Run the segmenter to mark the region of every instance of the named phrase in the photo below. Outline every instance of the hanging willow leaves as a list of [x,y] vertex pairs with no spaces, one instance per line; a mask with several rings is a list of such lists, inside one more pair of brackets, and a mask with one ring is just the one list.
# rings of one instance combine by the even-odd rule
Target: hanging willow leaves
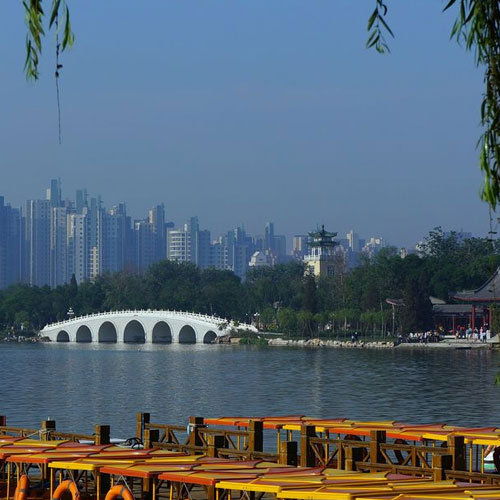
[[[479,151],[479,166],[484,175],[484,182],[481,194],[482,199],[488,203],[491,209],[495,210],[500,203],[500,2],[496,0],[449,0],[444,7],[443,12],[456,6],[458,14],[451,31],[451,38],[455,39],[468,50],[473,50],[476,66],[484,68],[484,80],[485,88],[480,109],[480,119],[483,130],[477,144]],[[388,48],[383,35],[383,30],[392,35],[392,32],[384,19],[387,13],[387,7],[382,0],[376,0],[376,6],[368,21],[369,36],[367,42],[367,47],[374,47],[379,52],[386,52]]]
[[[45,14],[42,8],[42,0],[24,0],[23,4],[25,11],[25,17],[28,30],[26,40],[26,47],[25,72],[27,80],[38,80],[39,76],[39,61],[42,50],[42,39],[45,34],[43,23]],[[49,30],[54,29],[55,33],[55,74],[57,106],[59,143],[61,143],[61,120],[60,97],[59,83],[60,71],[63,67],[60,63],[60,54],[67,48],[71,47],[74,42],[74,35],[71,28],[69,9],[64,0],[52,0],[48,26]],[[60,32],[62,29],[62,42],[60,42]]]
[[467,50],[474,50],[476,65],[484,68],[484,80],[485,88],[480,109],[480,117],[483,131],[478,141],[478,145],[480,152],[480,167],[484,175],[484,185],[481,193],[482,199],[488,203],[493,210],[500,202],[500,6],[497,0],[450,0],[444,10],[458,4],[459,14],[453,26],[451,36],[464,45]]
[[31,0],[28,2],[23,0],[23,4],[25,11],[25,19],[28,29],[26,37],[26,56],[24,68],[25,68],[26,76],[29,79],[37,80],[39,76],[38,69],[39,59],[42,49],[42,38],[45,34],[43,28],[43,21],[44,13],[41,4],[41,0]]
[[383,32],[388,33],[391,37],[395,36],[384,18],[387,14],[388,9],[383,0],[375,0],[375,8],[368,20],[367,29],[370,34],[366,43],[367,48],[373,47],[380,53],[390,52],[390,50]]
[[[42,52],[42,40],[45,35],[44,24],[45,15],[42,5],[42,0],[24,0],[23,3],[27,28],[26,43],[25,75],[28,80],[37,80],[39,77],[39,66],[40,56]],[[71,28],[70,16],[68,7],[65,0],[52,0],[49,18],[49,30],[55,27],[56,37],[60,28],[62,31],[62,42],[60,46],[56,40],[56,50],[64,51],[66,48],[70,48],[74,42],[74,35]],[[63,19],[62,23],[56,21]]]

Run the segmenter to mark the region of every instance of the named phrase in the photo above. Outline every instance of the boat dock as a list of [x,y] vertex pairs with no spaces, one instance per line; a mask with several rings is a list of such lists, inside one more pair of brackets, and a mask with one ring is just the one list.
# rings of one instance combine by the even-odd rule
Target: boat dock
[[109,426],[96,424],[93,435],[77,434],[57,431],[55,421],[43,421],[37,430],[9,426],[5,417],[0,417],[0,498],[8,500],[62,500],[62,496],[71,496],[73,500],[114,500],[117,496],[126,500],[144,499],[195,500],[268,499],[411,500],[500,500],[500,474],[484,461],[485,447],[500,447],[500,427],[469,428],[442,424],[414,425],[392,421],[356,421],[343,418],[320,419],[297,415],[276,417],[226,417],[212,418],[190,417],[187,424],[175,425],[152,422],[149,413],[137,413],[132,437],[119,445],[111,443]]

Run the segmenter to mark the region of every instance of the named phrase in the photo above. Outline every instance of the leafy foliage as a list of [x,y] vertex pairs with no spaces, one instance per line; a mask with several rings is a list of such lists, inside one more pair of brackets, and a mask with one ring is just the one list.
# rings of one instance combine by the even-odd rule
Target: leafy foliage
[[385,20],[388,10],[387,6],[383,0],[375,0],[375,7],[368,20],[367,28],[369,35],[365,46],[368,48],[374,47],[377,52],[382,53],[390,52],[384,33],[388,33],[392,38],[394,35],[391,29]]
[[[482,199],[494,210],[500,201],[500,3],[496,0],[449,0],[443,10],[448,10],[454,7],[459,11],[451,31],[451,37],[454,38],[468,50],[474,50],[476,66],[484,68],[484,80],[485,88],[480,109],[480,115],[483,131],[477,143],[479,151],[479,166],[484,175],[484,182],[481,194]],[[368,48],[374,47],[377,51],[382,53],[390,51],[383,35],[384,30],[392,36],[392,32],[385,20],[387,13],[387,5],[381,0],[375,0],[375,8],[369,18],[367,28],[369,35],[366,44]]]
[[497,0],[450,0],[446,6],[445,10],[455,5],[459,5],[459,13],[452,30],[452,37],[456,38],[459,43],[464,43],[466,50],[474,49],[475,59],[477,66],[484,67],[484,77],[485,89],[481,106],[481,123],[484,130],[478,142],[480,153],[480,167],[485,175],[482,197],[494,210],[500,200],[500,7]]
[[[411,255],[402,259],[393,247],[384,249],[371,259],[364,258],[359,267],[349,271],[341,262],[337,262],[334,276],[318,280],[304,274],[304,267],[296,262],[269,267],[255,268],[249,271],[244,283],[231,272],[212,269],[200,270],[193,265],[167,261],[158,262],[143,276],[126,273],[100,275],[94,282],[76,283],[74,277],[69,284],[52,289],[32,287],[20,284],[0,291],[0,330],[24,327],[36,330],[53,321],[66,319],[69,307],[78,315],[109,310],[136,309],[162,309],[185,310],[214,315],[246,323],[257,319],[263,330],[280,332],[291,335],[311,337],[322,331],[335,334],[356,331],[371,335],[386,334],[392,330],[392,310],[386,299],[403,299],[406,306],[396,310],[396,329],[403,332],[420,331],[431,327],[432,316],[429,295],[447,300],[449,292],[475,288],[484,283],[500,263],[500,245],[483,238],[463,239],[454,233],[446,234],[439,228],[435,228],[424,241],[421,256]],[[500,324],[500,315],[494,312],[493,328]]]
[[[44,23],[45,15],[42,5],[42,0],[24,0],[23,4],[25,12],[25,19],[27,27],[26,46],[25,72],[27,80],[37,80],[39,77],[39,62],[42,51],[42,40],[45,35]],[[66,4],[65,0],[52,0],[48,25],[48,30],[55,28],[56,38],[56,55],[72,46],[74,42],[74,35],[72,31],[71,25],[69,8]],[[61,66],[57,61],[56,73],[56,77]],[[60,31],[62,32],[62,41],[60,44],[58,36]]]

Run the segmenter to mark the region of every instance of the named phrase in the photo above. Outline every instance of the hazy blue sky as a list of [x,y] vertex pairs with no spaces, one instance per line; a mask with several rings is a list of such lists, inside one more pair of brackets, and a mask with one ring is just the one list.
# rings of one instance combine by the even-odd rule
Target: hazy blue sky
[[0,122],[0,194],[17,207],[27,198],[42,198],[50,178],[61,176],[65,195],[73,197],[75,188],[87,187],[90,193],[101,194],[107,207],[126,199],[131,216],[141,217],[151,205],[164,201],[170,219],[180,224],[191,215],[199,215],[201,226],[216,233],[243,223],[250,232],[261,232],[266,220],[274,220],[277,233],[300,234],[323,222],[329,229],[344,232],[352,228],[365,236],[382,235],[394,244],[410,245],[436,225],[486,235],[489,212],[478,196],[481,182],[476,149],[482,81],[481,72],[474,68],[473,57],[448,39],[454,14],[441,14],[444,3],[439,0],[389,0],[389,21],[397,37],[389,42],[393,53],[384,56],[365,50],[366,22],[375,0],[69,0],[76,37],[76,47],[64,56],[61,83],[63,144],[58,146],[53,65],[53,38],[46,39],[40,83],[26,84],[23,74],[25,28],[21,0],[10,0],[3,5],[0,20],[1,105]]

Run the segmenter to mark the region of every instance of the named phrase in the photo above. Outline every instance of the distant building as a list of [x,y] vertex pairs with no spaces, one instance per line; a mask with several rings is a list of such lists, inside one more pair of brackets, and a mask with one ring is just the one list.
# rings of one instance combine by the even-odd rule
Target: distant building
[[74,275],[78,284],[85,280],[89,279],[90,267],[90,255],[88,243],[88,218],[86,213],[80,214],[72,214],[68,217],[67,240],[67,256],[68,275]]
[[131,226],[131,218],[127,216],[125,203],[122,203],[117,206],[115,206],[103,215],[102,242],[102,272],[118,272],[125,269],[131,270],[135,268],[135,253],[133,250],[133,234]]
[[211,234],[209,230],[200,230],[198,234],[198,266],[202,269],[206,269],[212,266],[211,259]]
[[274,223],[272,222],[267,222],[265,228],[265,233],[264,240],[265,250],[269,250],[273,251],[274,249],[275,242],[274,237]]
[[167,232],[167,259],[179,262],[191,262],[197,266],[199,262],[199,225],[197,217],[191,217],[187,223],[185,223],[182,229],[172,229]]
[[308,237],[304,235],[294,235],[292,242],[292,255],[297,259],[302,260],[304,256],[308,253]]
[[68,236],[67,232],[68,228],[68,210],[66,207],[52,206],[51,210],[50,231],[50,286],[55,287],[67,283],[71,277],[68,274],[68,261],[67,248]]
[[22,277],[22,221],[21,210],[13,208],[9,205],[5,205],[3,196],[0,196],[0,289],[21,281]]
[[50,203],[51,207],[60,207],[62,203],[62,197],[61,184],[60,179],[52,179],[51,182],[51,186],[46,191],[46,198]]
[[218,239],[213,242],[210,246],[210,263],[209,267],[212,267],[221,270],[226,270],[230,269],[228,261],[228,249],[227,245],[223,242],[223,238],[219,237]]
[[154,260],[155,262],[166,258],[166,239],[165,216],[165,208],[164,204],[160,204],[150,210],[149,213],[148,221],[151,225],[151,228],[154,235],[154,244],[155,248],[154,253]]
[[369,256],[370,257],[372,257],[376,255],[385,245],[383,238],[379,237],[372,237],[366,243],[363,248],[363,252]]
[[335,267],[334,264],[334,249],[337,243],[334,239],[337,233],[327,232],[322,225],[321,230],[309,233],[309,242],[308,244],[310,249],[309,254],[304,257],[305,271],[307,273],[319,277],[333,276]]
[[51,285],[50,268],[50,241],[51,219],[51,207],[50,200],[28,200],[26,203],[26,212],[25,237],[27,282],[31,285],[40,286]]
[[352,230],[348,233],[347,233],[346,237],[348,241],[349,248],[354,252],[358,252],[361,250],[359,238],[359,235]]
[[286,255],[286,237],[283,235],[275,235],[274,238],[274,254],[277,258],[278,262],[281,262],[282,260]]
[[249,267],[254,268],[258,267],[271,266],[272,264],[272,258],[269,252],[261,251],[257,251],[252,254],[249,264]]
[[253,253],[248,264],[248,266],[252,268],[258,267],[273,266],[273,257],[272,253],[267,250],[265,251],[260,250]]
[[168,250],[167,254],[169,260],[180,262],[188,262],[190,253],[189,250],[190,241],[189,240],[189,235],[187,231],[183,229],[172,229],[168,231],[167,242],[168,240]]

